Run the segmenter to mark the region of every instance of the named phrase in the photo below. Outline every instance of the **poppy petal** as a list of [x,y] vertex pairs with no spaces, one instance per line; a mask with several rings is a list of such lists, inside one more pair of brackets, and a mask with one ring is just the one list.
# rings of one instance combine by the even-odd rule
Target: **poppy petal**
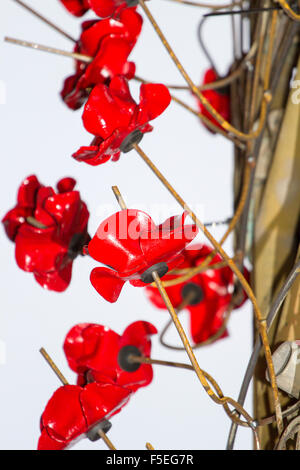
[[93,286],[102,297],[106,300],[112,303],[116,302],[119,296],[125,282],[119,278],[118,274],[112,270],[107,268],[94,268],[91,273],[90,280]]

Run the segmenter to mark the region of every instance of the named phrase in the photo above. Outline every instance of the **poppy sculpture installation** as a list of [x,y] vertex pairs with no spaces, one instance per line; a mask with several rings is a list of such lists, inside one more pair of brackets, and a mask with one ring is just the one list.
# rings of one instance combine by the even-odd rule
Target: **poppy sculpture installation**
[[[84,318],[67,332],[63,348],[68,364],[77,377],[77,384],[70,385],[43,347],[41,352],[62,383],[49,400],[41,416],[38,450],[61,450],[75,445],[83,436],[94,442],[101,438],[110,449],[116,449],[107,436],[112,425],[110,421],[129,401],[134,403],[136,391],[152,384],[154,365],[192,370],[208,398],[221,407],[232,422],[227,448],[232,450],[238,426],[251,429],[255,449],[282,449],[298,433],[297,440],[288,446],[299,450],[299,401],[291,404],[286,390],[298,390],[298,368],[292,368],[288,344],[298,344],[300,335],[299,322],[295,320],[296,299],[299,293],[299,262],[292,266],[299,256],[299,206],[295,201],[295,188],[300,176],[296,123],[300,118],[288,100],[293,72],[300,79],[299,52],[299,2],[273,1],[258,2],[234,1],[216,5],[179,0],[184,5],[211,10],[202,18],[201,25],[210,17],[232,17],[234,58],[226,77],[220,77],[199,32],[199,40],[211,66],[204,71],[201,86],[196,85],[184,67],[152,14],[151,1],[137,0],[57,0],[63,13],[85,18],[77,40],[21,0],[13,0],[73,42],[73,51],[68,51],[12,38],[5,38],[8,42],[70,57],[75,60],[75,72],[65,79],[60,95],[63,104],[81,115],[84,129],[93,136],[92,141],[74,151],[69,163],[90,171],[106,162],[117,162],[123,153],[133,152],[145,163],[184,211],[158,224],[144,211],[127,206],[117,186],[112,186],[121,210],[101,221],[92,237],[88,232],[89,212],[82,193],[75,189],[76,181],[70,177],[59,179],[56,192],[51,186],[44,186],[34,174],[26,177],[17,191],[17,203],[2,218],[5,234],[15,245],[15,258],[19,268],[32,274],[41,287],[50,291],[64,292],[71,282],[73,264],[78,255],[98,263],[90,272],[91,292],[107,301],[107,309],[118,300],[125,283],[141,288],[154,310],[164,310],[170,315],[167,325],[160,331],[150,322],[139,320],[127,325],[122,335],[99,323],[90,323]],[[173,100],[197,117],[212,135],[220,135],[234,144],[235,158],[234,191],[234,213],[222,238],[218,241],[184,200],[141,147],[144,136],[154,130],[150,122],[164,113]],[[255,344],[238,399],[226,396],[214,378],[199,365],[194,350],[230,338],[228,327],[231,313],[247,301],[253,305]],[[176,85],[150,82],[137,76],[131,54],[143,33],[143,23],[148,20],[187,85]],[[179,363],[152,357],[152,343],[157,335],[163,348],[186,351],[189,363]],[[285,144],[286,134],[290,136],[291,171],[284,183],[279,176],[285,164],[280,160]],[[250,381],[255,376],[255,414],[245,411],[244,404]],[[188,91],[198,109],[193,108],[169,92],[174,89]],[[175,346],[166,342],[165,335],[171,325],[176,327],[180,344]],[[223,246],[230,234],[235,234],[233,256],[229,256]],[[190,326],[188,334],[182,326],[180,312],[188,311]],[[138,101],[132,97],[132,81],[141,81]],[[281,205],[274,198],[273,186],[286,195]],[[207,243],[194,241],[200,231],[207,238]],[[277,341],[287,344],[271,356]],[[249,34],[250,46],[245,52],[245,34]],[[286,214],[287,223],[281,221],[280,214]]]

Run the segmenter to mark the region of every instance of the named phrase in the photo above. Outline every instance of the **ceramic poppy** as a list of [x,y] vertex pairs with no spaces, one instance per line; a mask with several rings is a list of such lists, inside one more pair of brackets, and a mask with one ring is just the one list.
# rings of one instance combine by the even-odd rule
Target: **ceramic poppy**
[[23,181],[19,189],[16,206],[6,214],[2,221],[8,237],[15,242],[15,255],[18,266],[25,271],[33,273],[38,283],[46,289],[57,291],[64,291],[70,283],[71,277],[73,260],[82,252],[83,245],[87,243],[89,239],[87,228],[89,213],[85,203],[81,200],[80,193],[74,190],[76,182],[73,178],[64,178],[57,183],[57,193],[50,187],[46,187],[40,184],[36,176],[32,175]]
[[[227,266],[217,269],[208,269],[198,274],[186,281],[170,287],[165,287],[174,308],[178,307],[190,292],[194,292],[194,297],[186,308],[189,311],[191,336],[195,344],[197,344],[205,341],[217,333],[223,324],[225,312],[231,302],[234,284],[234,278],[232,270]],[[212,251],[210,247],[203,245],[196,245],[191,249],[183,251],[184,261],[179,268],[193,268],[199,266]],[[146,286],[146,293],[150,301],[157,307],[162,309],[166,308],[157,289],[151,286]],[[164,281],[178,278],[180,276],[171,273],[164,276]],[[217,253],[210,263],[211,265],[223,261]],[[245,293],[242,301],[236,308],[240,307],[246,299]],[[225,331],[222,338],[229,334]]]
[[64,85],[61,95],[68,107],[74,110],[80,108],[87,98],[91,90],[96,84],[103,83],[108,84],[113,77],[117,75],[122,75],[129,79],[133,77],[135,73],[135,64],[127,60],[129,55],[135,44],[140,33],[142,25],[142,17],[133,9],[126,9],[121,12],[118,19],[114,18],[92,21],[87,21],[82,24],[82,32],[80,38],[75,47],[74,52],[80,53],[89,56],[93,58],[92,62],[88,64],[80,61],[76,61],[76,69],[75,74],[66,79]]
[[47,404],[45,409],[41,417],[41,434],[38,444],[38,450],[61,450],[71,446],[80,439],[88,435],[105,420],[109,419],[120,411],[123,406],[127,403],[130,396],[129,390],[111,383],[92,383],[82,387],[75,385],[65,385],[56,390]]
[[142,211],[131,209],[117,212],[102,222],[88,246],[89,256],[110,267],[98,267],[93,269],[90,278],[92,284],[99,294],[110,302],[116,302],[124,285],[127,280],[134,286],[143,286],[148,282],[152,282],[151,270],[156,270],[152,267],[155,265],[160,276],[164,275],[167,271],[172,269],[182,261],[181,252],[194,238],[198,232],[196,225],[183,225],[187,213],[167,219],[163,224],[157,226],[148,214]]
[[81,16],[85,14],[91,8],[99,17],[103,18],[110,17],[115,14],[119,11],[121,11],[125,8],[136,5],[139,2],[132,0],[61,0],[66,9],[72,14],[76,16]]
[[76,160],[85,162],[91,165],[99,165],[111,159],[116,162],[119,159],[121,151],[127,152],[131,147],[127,148],[127,142],[133,140],[139,142],[144,133],[152,131],[153,129],[149,122],[157,117],[166,109],[170,102],[171,98],[168,90],[163,84],[142,84],[140,88],[140,103],[136,104],[130,93],[127,80],[122,76],[118,76],[113,78],[108,86],[102,84],[96,85],[90,94],[83,113],[83,121],[85,129],[95,136],[90,146],[80,148],[73,156]]
[[156,328],[150,323],[142,321],[137,321],[128,326],[121,336],[110,329],[101,325],[86,323],[77,325],[72,328],[67,335],[64,344],[64,351],[71,369],[78,374],[78,385],[84,385],[89,381],[106,382],[107,377],[111,379],[115,384],[125,387],[134,392],[141,387],[147,386],[151,383],[153,376],[152,366],[149,364],[139,364],[130,371],[126,371],[120,364],[119,359],[120,354],[126,354],[128,347],[139,355],[150,357],[151,349],[151,343],[150,336],[157,333]]
[[[230,101],[229,92],[227,88],[222,89],[210,90],[205,90],[201,93],[208,101],[212,106],[226,121],[230,121]],[[222,128],[220,125],[212,116],[203,105],[197,97],[197,100],[199,111],[215,125],[220,128]],[[213,69],[209,69],[204,73],[203,85],[214,82],[219,78]],[[211,133],[216,134],[213,130],[205,126]]]

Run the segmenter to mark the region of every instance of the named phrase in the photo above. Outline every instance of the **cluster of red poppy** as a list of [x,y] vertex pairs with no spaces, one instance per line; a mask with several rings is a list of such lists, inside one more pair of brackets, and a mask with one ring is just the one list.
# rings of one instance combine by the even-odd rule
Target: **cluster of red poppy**
[[[126,281],[136,287],[145,287],[149,299],[157,308],[165,308],[156,288],[151,286],[153,271],[166,280],[176,280],[180,274],[172,274],[174,267],[195,268],[211,253],[211,249],[202,245],[187,251],[187,245],[197,236],[198,228],[194,225],[184,225],[186,213],[168,219],[157,226],[147,213],[133,209],[120,211],[103,221],[91,240],[87,230],[89,212],[78,191],[74,190],[76,182],[71,178],[61,179],[57,185],[57,194],[52,187],[43,186],[32,174],[24,180],[19,188],[16,206],[5,215],[3,222],[8,237],[15,242],[15,255],[18,266],[25,271],[32,272],[39,285],[49,290],[64,291],[70,283],[73,262],[77,255],[88,255],[106,266],[93,268],[90,278],[91,283],[98,293],[109,302],[116,302]],[[149,122],[161,114],[171,102],[168,89],[162,84],[141,84],[139,105],[134,101],[130,93],[128,82],[135,75],[135,65],[127,59],[138,38],[142,25],[142,18],[136,11],[135,2],[128,0],[60,0],[74,16],[82,16],[89,8],[102,18],[82,23],[82,32],[74,50],[91,58],[91,63],[76,62],[76,73],[66,79],[61,95],[65,103],[73,110],[79,109],[86,100],[82,118],[85,129],[95,136],[90,146],[82,147],[72,156],[77,160],[97,166],[109,160],[117,161],[122,153],[131,150],[152,127]],[[129,356],[150,357],[151,347],[150,336],[158,332],[151,323],[139,321],[128,326],[122,336],[103,326],[94,324],[78,324],[70,330],[63,346],[70,368],[78,374],[77,385],[66,385],[58,389],[49,401],[41,417],[41,434],[38,449],[64,449],[80,437],[86,436],[95,441],[99,430],[109,429],[108,419],[121,410],[132,394],[152,381],[152,365],[129,362]],[[191,320],[191,335],[195,343],[203,342],[218,332],[223,324],[225,312],[231,302],[233,291],[233,273],[227,266],[220,269],[209,269],[166,289],[173,305],[176,309],[193,289],[194,295],[187,306]],[[216,92],[206,92],[206,97],[224,117],[228,119],[229,100]],[[220,257],[216,254],[210,264],[220,262]],[[206,82],[217,79],[210,74],[205,77]]]

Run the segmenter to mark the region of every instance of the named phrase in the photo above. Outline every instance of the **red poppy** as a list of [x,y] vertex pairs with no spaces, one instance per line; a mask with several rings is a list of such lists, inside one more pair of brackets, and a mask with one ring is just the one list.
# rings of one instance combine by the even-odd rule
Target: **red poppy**
[[[165,287],[174,308],[177,308],[183,301],[186,296],[190,292],[194,293],[194,298],[186,308],[190,314],[190,326],[192,339],[197,344],[205,341],[217,333],[223,324],[224,320],[224,315],[231,301],[233,292],[234,278],[232,270],[227,266],[217,269],[209,269],[197,274],[189,280],[174,286]],[[210,247],[203,245],[195,245],[193,249],[185,250],[183,253],[185,261],[179,268],[193,268],[200,265],[204,260],[212,251]],[[146,292],[148,297],[155,306],[162,309],[166,308],[157,289],[151,286],[146,286]],[[223,261],[217,253],[210,263],[211,265]],[[164,281],[178,278],[180,275],[168,274],[164,277]],[[236,308],[240,307],[246,299],[246,294],[241,302]],[[222,336],[222,338],[228,335],[226,330]]]
[[184,225],[186,213],[166,220],[163,224],[156,226],[151,217],[144,212],[134,209],[119,211],[102,222],[88,246],[88,252],[93,258],[110,267],[96,267],[91,273],[90,280],[97,292],[110,302],[115,302],[118,298],[125,282],[129,280],[133,286],[143,286],[148,282],[152,282],[151,270],[156,270],[162,277],[168,270],[172,269],[182,261],[181,252],[193,239],[199,231],[195,225]]
[[88,9],[92,9],[99,17],[103,18],[110,17],[117,12],[129,7],[137,4],[139,2],[132,0],[60,0],[70,13],[76,16],[81,16],[85,14]]
[[78,374],[78,384],[83,385],[88,381],[106,382],[108,377],[116,384],[127,388],[134,392],[141,387],[147,386],[151,383],[153,376],[152,366],[149,364],[138,364],[136,369],[134,366],[132,371],[127,371],[122,368],[119,363],[119,354],[126,351],[122,348],[130,346],[139,355],[150,357],[151,349],[151,343],[150,336],[157,333],[156,329],[152,324],[142,321],[137,321],[128,326],[121,336],[110,329],[101,325],[85,323],[74,326],[67,335],[64,344],[64,349],[70,368]]
[[61,450],[70,446],[82,438],[96,426],[121,411],[121,408],[127,403],[131,393],[129,390],[111,383],[92,383],[82,387],[75,385],[65,385],[56,390],[47,404],[45,409],[41,417],[41,434],[38,444],[38,450]]
[[71,277],[73,260],[82,250],[83,245],[88,242],[87,226],[89,215],[86,205],[81,199],[79,191],[73,191],[76,181],[71,178],[64,178],[57,183],[57,195],[52,188],[41,185],[35,175],[31,175],[23,181],[19,189],[17,199],[17,205],[5,215],[2,221],[8,236],[15,244],[15,255],[18,266],[25,271],[33,273],[38,283],[43,287],[50,290],[59,291],[65,290],[70,283]]
[[83,116],[83,122],[87,131],[96,136],[90,146],[80,148],[73,156],[76,160],[85,162],[91,165],[98,165],[111,159],[116,162],[119,159],[121,151],[129,151],[124,146],[126,141],[134,136],[140,140],[144,133],[152,131],[153,129],[148,122],[157,117],[166,109],[170,102],[170,95],[168,90],[163,84],[142,84],[140,90],[140,103],[137,105],[131,96],[129,89],[127,80],[121,76],[112,78],[109,87],[103,84],[99,84],[93,89],[85,106]]
[[143,18],[133,9],[126,9],[121,12],[119,17],[102,20],[91,21],[87,21],[82,24],[82,33],[79,40],[76,44],[74,51],[94,58],[90,64],[79,61],[76,61],[76,73],[65,80],[64,86],[61,95],[66,104],[73,110],[80,108],[88,96],[91,90],[96,84],[103,83],[108,84],[111,79],[117,75],[123,75],[129,79],[133,77],[135,73],[135,63],[127,61],[128,57],[136,42],[141,30]]
[[[225,89],[212,90],[214,89],[202,91],[203,95],[217,112],[227,121],[230,121],[230,99],[228,89],[224,88]],[[211,115],[197,97],[198,108],[200,112],[214,124],[218,127],[222,128],[218,122]],[[204,73],[203,85],[214,82],[219,78],[213,69],[209,69]],[[205,126],[209,131],[215,134],[213,130]]]

